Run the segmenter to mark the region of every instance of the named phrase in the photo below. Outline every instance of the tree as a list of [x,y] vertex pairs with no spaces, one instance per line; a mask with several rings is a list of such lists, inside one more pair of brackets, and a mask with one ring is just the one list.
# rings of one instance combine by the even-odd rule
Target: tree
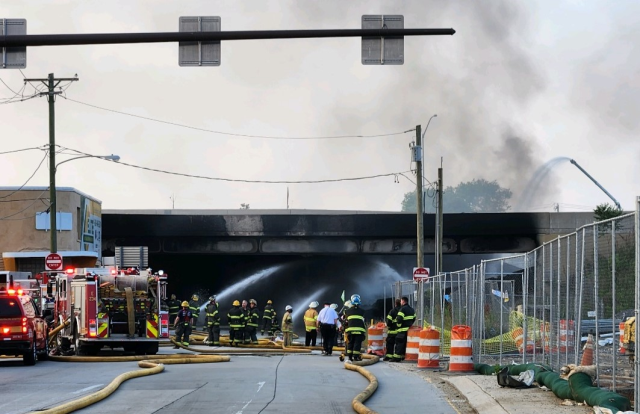
[[[512,193],[509,189],[503,188],[495,181],[490,182],[484,179],[475,179],[468,182],[463,182],[454,187],[446,187],[443,196],[444,212],[449,213],[482,213],[505,212],[509,210],[510,206],[508,202],[512,195]],[[402,203],[402,211],[416,212],[416,192],[405,193]],[[430,188],[425,196],[424,211],[428,213],[435,213],[435,192]]]
[[596,221],[601,221],[613,218],[622,215],[622,210],[608,203],[604,203],[596,206],[594,210],[594,214]]

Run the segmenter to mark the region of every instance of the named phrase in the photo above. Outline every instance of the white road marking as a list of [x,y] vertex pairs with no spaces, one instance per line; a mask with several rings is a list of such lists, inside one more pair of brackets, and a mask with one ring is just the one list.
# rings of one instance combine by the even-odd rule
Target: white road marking
[[[238,414],[243,414],[243,410],[247,408],[250,404],[253,401],[251,400],[245,404],[240,410],[235,413]],[[256,393],[258,393],[265,384],[267,382],[259,382],[258,385],[259,385],[258,389]]]
[[72,394],[79,394],[92,389],[99,387],[100,387],[104,384],[99,384],[95,385],[88,387],[72,392]]
[[260,392],[261,388],[265,385],[266,382],[260,382],[258,383],[259,387],[257,391],[258,392]]

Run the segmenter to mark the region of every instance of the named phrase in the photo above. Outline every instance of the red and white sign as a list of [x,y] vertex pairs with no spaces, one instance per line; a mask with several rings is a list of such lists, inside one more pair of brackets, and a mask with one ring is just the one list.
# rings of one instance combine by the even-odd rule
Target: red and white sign
[[55,253],[50,253],[52,254],[47,255],[45,259],[45,266],[46,270],[58,270],[62,269],[63,265],[63,261],[61,256],[59,254]]
[[429,277],[429,268],[421,267],[414,267],[413,270],[413,280],[416,281],[428,281]]

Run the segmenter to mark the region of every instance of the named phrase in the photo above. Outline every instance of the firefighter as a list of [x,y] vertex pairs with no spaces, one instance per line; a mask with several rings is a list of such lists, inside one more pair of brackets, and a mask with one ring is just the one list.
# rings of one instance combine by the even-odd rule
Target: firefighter
[[[257,306],[257,301],[253,299],[250,299],[249,304],[249,316],[246,322],[246,331],[251,343],[258,344],[257,331],[259,324],[260,317]],[[245,338],[245,343],[247,343],[247,338]]]
[[248,344],[251,342],[249,333],[247,330],[247,321],[249,320],[250,316],[250,311],[247,300],[243,300],[242,302],[242,306],[241,308],[244,315],[244,324],[241,339],[242,343]]
[[229,340],[231,346],[236,346],[243,342],[243,337],[245,321],[244,313],[240,307],[240,303],[237,299],[233,301],[232,306],[227,315],[229,326]]
[[406,350],[408,331],[413,324],[416,318],[415,311],[412,307],[408,305],[408,297],[402,297],[401,302],[401,307],[398,311],[396,318],[397,333],[396,336],[395,349],[393,357],[389,362],[399,362],[404,361]]
[[261,335],[264,335],[265,331],[268,333],[272,333],[271,328],[273,324],[275,317],[275,311],[273,308],[271,300],[268,300],[263,312],[263,323],[261,331]]
[[[175,294],[172,294],[169,301],[168,300],[167,305],[169,309],[169,319],[170,321],[174,321],[177,315],[181,305],[181,301],[177,300]],[[175,330],[175,326],[174,324],[174,328]]]
[[318,327],[317,328],[318,312],[316,309],[319,304],[317,301],[314,301],[309,304],[309,308],[305,312],[304,317],[304,321],[306,333],[305,338],[305,346],[316,346],[317,337],[317,333]]
[[387,316],[386,321],[387,328],[386,349],[386,353],[383,359],[384,361],[388,361],[394,357],[394,352],[397,332],[396,319],[398,312],[401,307],[401,301],[398,297],[395,300],[395,307],[391,310]]
[[[193,317],[188,301],[183,301],[181,305],[182,309],[178,311],[178,313],[174,321],[174,325],[176,328],[176,342],[181,344],[185,346],[189,346],[189,336],[191,332],[191,329]],[[177,345],[173,348],[179,348]]]
[[220,346],[220,323],[219,306],[216,300],[216,295],[209,297],[209,303],[206,308],[206,321],[208,333],[208,339],[204,342],[210,346]]
[[293,332],[292,306],[288,305],[285,308],[285,312],[283,316],[281,328],[283,333],[283,339],[284,347],[290,346],[292,342]]
[[191,299],[189,302],[189,307],[192,313],[193,317],[193,330],[196,330],[200,311],[199,302],[199,297],[197,294],[193,294]]
[[350,361],[362,361],[361,350],[361,346],[366,332],[366,328],[364,314],[365,314],[364,310],[360,308],[361,300],[360,296],[357,294],[351,295],[351,301],[352,307],[345,311],[345,315],[348,326],[345,331],[348,338],[348,344],[346,354]]

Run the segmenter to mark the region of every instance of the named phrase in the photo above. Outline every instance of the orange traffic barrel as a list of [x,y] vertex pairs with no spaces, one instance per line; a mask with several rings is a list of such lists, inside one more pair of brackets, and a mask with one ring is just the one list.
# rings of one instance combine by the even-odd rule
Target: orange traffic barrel
[[413,326],[409,328],[407,336],[407,344],[406,351],[405,360],[410,361],[417,361],[419,352],[420,337],[421,327]]
[[471,329],[469,326],[457,325],[452,327],[451,334],[450,360],[449,371],[473,371],[472,335]]
[[373,325],[368,328],[368,347],[367,352],[370,354],[374,354],[380,356],[385,356],[385,323],[378,323],[377,325]]
[[561,352],[572,351],[574,350],[575,336],[575,325],[573,320],[560,320],[560,324],[559,328],[560,332],[559,338],[560,342],[560,348],[559,348]]
[[[524,332],[522,328],[518,327],[511,332],[511,335],[521,355],[525,352],[524,339]],[[530,338],[527,339],[526,352],[529,353],[533,353],[535,346],[535,342]]]
[[423,329],[420,333],[420,341],[417,368],[428,368],[432,369],[434,368],[439,369],[440,343],[439,331],[431,328],[427,329]]
[[625,323],[620,321],[619,326],[619,351],[621,355],[623,355],[627,352],[624,346]]

